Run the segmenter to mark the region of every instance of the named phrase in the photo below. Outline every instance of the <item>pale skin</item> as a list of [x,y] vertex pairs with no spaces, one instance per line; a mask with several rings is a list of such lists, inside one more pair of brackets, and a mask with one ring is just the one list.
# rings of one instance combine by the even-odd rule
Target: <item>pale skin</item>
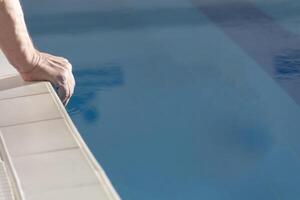
[[72,71],[72,66],[68,60],[64,58],[48,54],[37,50],[34,46],[27,30],[22,9],[19,0],[0,0],[0,47],[3,52],[12,66],[15,67],[25,81],[50,81],[54,86],[58,88],[57,92],[63,104],[67,104],[74,91],[75,81]]

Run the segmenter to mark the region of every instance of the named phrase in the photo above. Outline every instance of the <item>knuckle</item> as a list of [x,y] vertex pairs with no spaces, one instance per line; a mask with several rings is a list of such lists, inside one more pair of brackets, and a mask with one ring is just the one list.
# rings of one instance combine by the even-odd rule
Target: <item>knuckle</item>
[[67,63],[69,62],[69,60],[65,58],[62,58],[63,61]]
[[57,79],[60,83],[65,84],[67,81],[67,73],[63,71],[64,72],[62,72],[57,75]]
[[69,69],[70,68],[72,68],[72,66],[68,59],[67,59],[63,57],[59,57],[61,64],[65,67]]
[[68,70],[72,70],[72,64],[68,62],[65,64],[65,66]]
[[70,63],[68,63],[67,67],[72,70],[72,64]]

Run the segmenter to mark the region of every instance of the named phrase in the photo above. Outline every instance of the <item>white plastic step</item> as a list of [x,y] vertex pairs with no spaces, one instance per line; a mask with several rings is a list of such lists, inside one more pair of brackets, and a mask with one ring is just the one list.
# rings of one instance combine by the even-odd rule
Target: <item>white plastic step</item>
[[31,83],[25,82],[17,75],[4,74],[8,71],[13,72],[13,70],[8,70],[1,72],[2,69],[9,66],[0,66],[0,155],[0,200],[51,200],[119,200],[119,197],[105,173],[88,148],[70,118],[64,107],[57,96],[50,83],[46,82],[37,82]]

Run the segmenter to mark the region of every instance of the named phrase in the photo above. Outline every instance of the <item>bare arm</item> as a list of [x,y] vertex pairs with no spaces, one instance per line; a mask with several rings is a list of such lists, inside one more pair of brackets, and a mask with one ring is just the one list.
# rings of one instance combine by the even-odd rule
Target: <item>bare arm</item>
[[0,46],[6,56],[12,65],[17,68],[17,70],[21,72],[25,71],[29,71],[31,69],[30,63],[32,63],[34,58],[34,52],[35,50],[30,38],[26,27],[22,10],[20,4],[19,0],[5,0],[1,2],[0,19]]
[[63,102],[63,103],[67,103],[74,90],[75,82],[72,72],[71,64],[64,58],[55,56],[38,51],[33,44],[28,33],[24,18],[22,9],[19,0],[0,0],[0,47],[9,61],[19,72],[25,81],[49,81],[58,87],[58,94]]

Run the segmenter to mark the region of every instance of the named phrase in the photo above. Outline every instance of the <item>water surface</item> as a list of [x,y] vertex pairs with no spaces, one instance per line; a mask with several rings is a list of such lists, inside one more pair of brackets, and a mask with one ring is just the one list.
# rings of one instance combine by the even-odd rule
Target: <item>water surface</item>
[[150,1],[130,0],[119,0],[113,1],[101,0],[73,1],[63,0],[41,1],[34,0],[23,2],[30,31],[37,46],[43,50],[66,56],[73,63],[77,86],[74,96],[67,108],[76,125],[94,154],[105,170],[123,200],[197,200],[201,199],[214,200],[253,200],[296,199],[300,198],[300,193],[297,187],[300,183],[299,167],[300,117],[299,103],[300,39],[300,2],[293,0],[260,1],[256,0],[157,0]]

